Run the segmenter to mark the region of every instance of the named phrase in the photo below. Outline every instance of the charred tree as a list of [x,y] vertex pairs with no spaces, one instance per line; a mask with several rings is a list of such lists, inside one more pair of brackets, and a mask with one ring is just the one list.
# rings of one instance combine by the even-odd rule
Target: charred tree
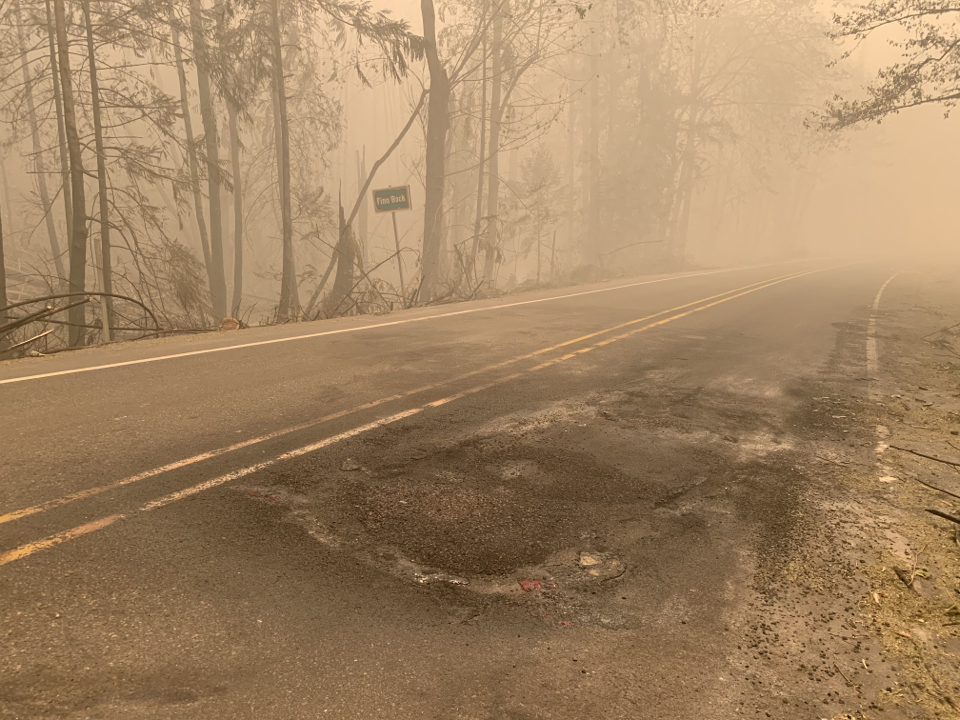
[[[65,0],[53,0],[59,63],[60,80],[63,104],[65,134],[67,142],[70,168],[73,216],[69,248],[69,287],[71,292],[85,292],[86,271],[87,231],[84,179],[85,174],[82,159],[82,150],[77,125],[66,23]],[[75,347],[84,343],[85,308],[81,303],[69,310],[69,344]]]
[[20,50],[27,118],[30,127],[33,150],[33,163],[51,252],[56,272],[61,282],[66,278],[52,213],[52,204],[49,194],[42,154],[43,150],[39,133],[39,126],[33,96],[33,80],[30,75],[29,62],[23,30],[24,26],[19,2],[14,2],[14,11],[17,24],[17,34]]
[[586,149],[588,164],[588,172],[586,180],[588,189],[587,224],[585,242],[585,259],[591,264],[599,264],[601,259],[600,252],[600,195],[599,191],[600,169],[600,79],[599,75],[600,47],[600,27],[595,27],[592,32],[589,59],[589,103],[588,130],[586,140]]
[[68,239],[72,233],[73,212],[66,136],[65,132],[61,89],[58,70],[55,33],[52,10],[50,0],[46,0],[45,5],[51,73],[51,79],[57,124],[60,169],[61,173],[61,191],[64,207],[64,212]]
[[220,163],[217,121],[209,74],[209,53],[205,36],[200,0],[190,0],[190,17],[196,67],[199,101],[204,133],[210,225],[210,253],[211,257],[210,276],[211,299],[215,316],[222,318],[227,316],[223,245]]
[[89,0],[82,0],[81,4],[86,34],[91,102],[96,158],[99,203],[100,245],[101,274],[102,278],[102,293],[100,297],[102,312],[102,339],[109,342],[112,338],[111,329],[113,322],[112,300],[109,296],[112,292],[112,280],[108,184],[101,112],[101,102],[98,75],[98,65],[95,51],[92,20]]
[[300,312],[293,243],[289,132],[282,46],[282,38],[279,7],[279,0],[271,0],[272,80],[276,102],[277,142],[276,150],[280,201],[282,241],[282,267],[280,301],[277,315],[284,319],[296,319]]
[[168,12],[175,62],[179,83],[181,114],[183,119],[188,166],[190,174],[195,220],[197,225],[209,286],[213,286],[212,262],[200,184],[199,165],[189,103],[188,88],[178,25],[171,8]]
[[[360,207],[358,213],[358,227],[359,241],[361,245],[361,255],[365,265],[369,260],[368,216],[367,195],[364,191],[360,199]],[[362,155],[357,150],[358,174],[358,188],[361,192],[366,183],[368,177],[365,156],[365,146]]]
[[326,302],[328,313],[333,315],[338,314],[344,309],[344,302],[354,285],[354,272],[356,261],[355,244],[352,231],[348,224],[342,203],[339,204],[339,226],[338,241],[335,251],[337,258],[337,267],[334,285]]
[[[6,308],[8,304],[6,280],[5,258],[4,247],[4,240],[2,218],[2,208],[0,208],[0,308]],[[6,318],[6,315],[0,315],[0,324],[2,324]]]
[[504,9],[500,5],[501,0],[495,0],[493,5],[491,83],[489,147],[488,154],[489,160],[487,202],[487,219],[484,266],[484,282],[492,286],[498,257],[499,233],[499,188],[500,184],[499,165],[500,132],[503,111],[502,98],[503,56],[503,19]]
[[235,317],[239,312],[239,308],[242,300],[243,278],[243,200],[241,180],[240,151],[240,145],[237,116],[237,111],[228,100],[227,106],[228,110],[231,159],[231,170],[233,177],[234,239],[234,268],[231,312]]
[[482,230],[483,204],[484,193],[483,184],[485,173],[485,164],[487,117],[487,61],[486,26],[482,29],[481,52],[482,63],[481,74],[481,86],[479,132],[479,139],[477,149],[478,158],[476,202],[472,246],[469,264],[469,270],[472,282],[476,282],[476,265]]
[[438,54],[436,26],[436,14],[433,0],[421,0],[421,8],[424,30],[424,50],[427,57],[430,76],[430,90],[428,104],[426,137],[424,230],[422,254],[422,281],[420,297],[424,300],[433,299],[437,289],[440,271],[440,253],[442,241],[443,202],[445,183],[445,158],[446,138],[449,127],[448,104],[450,93],[450,80]]

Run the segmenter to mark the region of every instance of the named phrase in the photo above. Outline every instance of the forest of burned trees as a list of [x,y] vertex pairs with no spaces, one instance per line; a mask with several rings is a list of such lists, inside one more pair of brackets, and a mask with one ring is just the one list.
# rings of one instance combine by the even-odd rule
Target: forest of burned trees
[[[540,284],[587,281],[629,273],[662,271],[725,258],[783,257],[798,252],[796,230],[815,184],[823,137],[804,122],[832,82],[827,28],[809,0],[601,0],[588,6],[549,0],[429,0],[383,12],[367,4],[329,0],[0,0],[1,173],[0,358],[149,335],[224,327],[365,313],[487,295]],[[401,239],[386,222],[372,228],[369,190],[396,182],[380,168],[404,166],[414,202]],[[387,98],[402,110],[395,125],[362,149],[345,146],[345,129],[372,120],[352,111],[345,88]],[[357,155],[355,167],[336,160]]]

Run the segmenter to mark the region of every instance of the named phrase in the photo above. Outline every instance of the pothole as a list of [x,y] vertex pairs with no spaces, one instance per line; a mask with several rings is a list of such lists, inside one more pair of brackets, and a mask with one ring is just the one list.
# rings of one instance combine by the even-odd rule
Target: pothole
[[[610,552],[593,549],[595,532],[581,533],[573,545],[552,550],[538,561],[515,565],[517,554],[506,571],[498,574],[460,574],[443,563],[431,564],[412,558],[396,545],[372,542],[368,536],[354,534],[353,528],[337,523],[335,527],[321,519],[305,497],[287,493],[280,494],[273,487],[235,486],[235,490],[252,499],[273,506],[288,506],[286,520],[299,526],[315,541],[346,558],[403,581],[423,586],[444,586],[476,596],[496,597],[525,606],[544,621],[559,626],[592,625],[610,629],[623,629],[630,625],[630,619],[612,607],[595,608],[598,591],[602,588],[614,589],[629,573],[625,560]],[[474,518],[475,511],[500,512],[513,501],[502,498],[485,503],[473,493],[461,494],[455,501],[441,496],[439,505],[426,515],[434,520]],[[379,501],[395,500],[399,496],[380,492]]]
[[450,573],[469,576],[501,576],[527,565],[536,565],[569,542],[574,532],[571,509],[561,503],[544,501],[524,489],[478,483],[451,473],[419,475],[414,482],[354,482],[343,487],[340,493],[340,506],[349,519],[358,524],[374,544],[396,547],[405,555],[426,566],[439,567]]

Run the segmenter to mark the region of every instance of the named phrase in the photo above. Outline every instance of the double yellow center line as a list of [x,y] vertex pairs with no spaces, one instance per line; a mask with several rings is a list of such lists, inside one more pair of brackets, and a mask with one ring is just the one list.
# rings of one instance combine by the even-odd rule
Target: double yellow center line
[[[629,330],[531,367],[381,419],[282,454],[274,458],[227,473],[147,503],[131,513],[147,512],[261,470],[283,461],[295,458],[419,413],[516,379],[528,372],[535,372],[569,360],[577,356],[751,293],[797,278],[843,266],[791,273],[737,288],[609,327],[560,343],[473,370],[454,377],[382,398],[351,408],[333,413],[312,421],[176,461],[126,478],[0,515],[0,524],[43,512],[234,451],[310,428],[358,412],[429,391],[503,368],[628,328]],[[0,566],[108,526],[129,516],[116,513],[43,539],[0,553]]]

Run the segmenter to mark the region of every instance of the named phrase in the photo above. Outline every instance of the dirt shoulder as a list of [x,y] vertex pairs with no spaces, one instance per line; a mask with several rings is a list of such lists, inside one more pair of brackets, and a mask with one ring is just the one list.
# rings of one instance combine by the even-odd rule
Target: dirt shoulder
[[[960,495],[959,468],[922,458],[903,450],[908,449],[960,463],[960,299],[955,277],[942,270],[926,268],[897,274],[882,296],[878,308],[842,330],[832,368],[806,419],[827,484],[821,489],[825,523],[817,532],[830,548],[840,549],[847,562],[820,558],[799,582],[804,587],[821,582],[826,592],[833,577],[823,571],[835,564],[858,569],[848,580],[855,609],[831,634],[846,644],[836,661],[836,668],[856,691],[861,704],[853,718],[960,718],[960,526],[926,512],[926,508],[960,516],[960,500],[921,484],[928,483]],[[875,377],[867,377],[862,370],[871,314],[874,318],[880,365]]]

